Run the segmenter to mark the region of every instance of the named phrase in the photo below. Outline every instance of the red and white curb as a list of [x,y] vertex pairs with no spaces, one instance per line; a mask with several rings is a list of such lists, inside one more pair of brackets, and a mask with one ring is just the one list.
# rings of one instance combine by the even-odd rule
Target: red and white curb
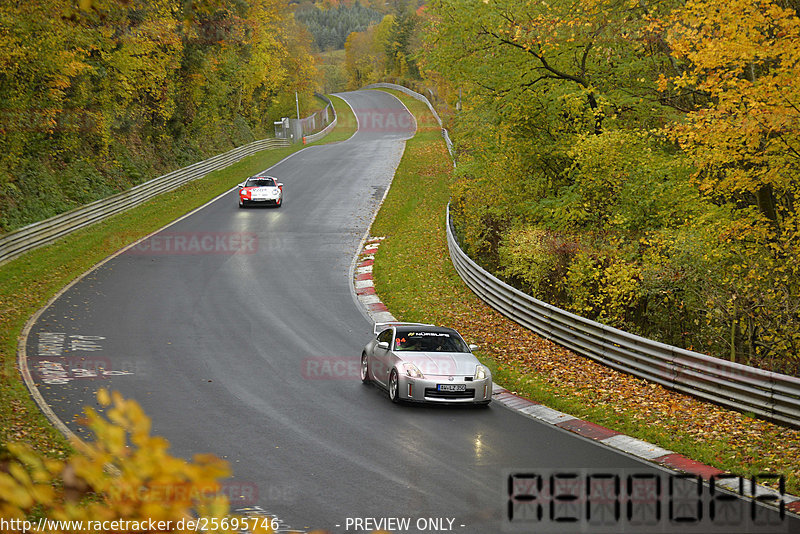
[[384,237],[368,237],[365,241],[362,249],[357,258],[354,279],[354,286],[357,299],[369,316],[375,323],[397,321],[377,295],[375,290],[372,269],[374,261],[374,256]]
[[[515,394],[495,384],[493,384],[493,400],[529,418],[564,429],[641,459],[655,463],[669,470],[697,476],[708,482],[714,477],[714,485],[749,498],[755,498],[767,505],[778,506],[782,501],[787,512],[800,514],[800,497],[787,494],[781,496],[775,489],[758,484],[753,487],[751,481],[740,477],[734,477],[719,469],[700,463],[685,456],[638,439],[553,409]],[[357,299],[373,322],[397,321],[376,293],[372,271],[376,253],[384,237],[367,237],[357,257],[353,283]]]

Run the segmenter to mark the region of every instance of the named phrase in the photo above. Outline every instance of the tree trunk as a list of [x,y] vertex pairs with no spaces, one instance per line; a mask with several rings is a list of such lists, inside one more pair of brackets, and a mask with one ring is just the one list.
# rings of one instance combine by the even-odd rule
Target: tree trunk
[[775,201],[772,186],[767,184],[760,187],[757,192],[757,201],[758,207],[761,213],[774,224],[777,224],[777,216],[775,206]]

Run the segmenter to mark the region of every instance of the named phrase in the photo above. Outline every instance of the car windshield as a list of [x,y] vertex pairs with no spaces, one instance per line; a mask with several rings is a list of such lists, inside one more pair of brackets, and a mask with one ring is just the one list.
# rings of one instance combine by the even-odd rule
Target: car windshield
[[271,186],[275,186],[274,180],[271,178],[249,178],[246,185],[248,187],[258,187]]
[[402,351],[441,352],[469,352],[468,348],[461,338],[456,335],[445,332],[398,332],[395,341],[395,350]]

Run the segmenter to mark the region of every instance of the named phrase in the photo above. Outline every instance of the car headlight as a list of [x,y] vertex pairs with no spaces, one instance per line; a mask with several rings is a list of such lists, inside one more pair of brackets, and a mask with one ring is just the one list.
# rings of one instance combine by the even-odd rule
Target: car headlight
[[477,365],[474,377],[475,380],[483,380],[487,378],[488,374],[488,370],[483,366],[479,364],[480,365]]
[[407,376],[417,378],[424,378],[423,374],[420,371],[415,364],[411,363],[403,363],[403,369],[407,375]]

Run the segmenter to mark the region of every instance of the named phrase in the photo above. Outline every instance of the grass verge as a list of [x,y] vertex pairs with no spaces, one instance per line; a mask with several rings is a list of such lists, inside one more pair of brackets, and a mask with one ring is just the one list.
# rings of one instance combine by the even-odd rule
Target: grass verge
[[445,233],[445,211],[453,179],[452,164],[438,128],[424,105],[398,92],[389,91],[402,100],[424,127],[409,141],[387,197],[371,229],[371,236],[387,236],[376,255],[373,271],[377,294],[399,320],[427,322],[455,327],[470,341],[482,345],[478,355],[492,370],[496,382],[511,391],[556,409],[647,441],[726,471],[746,476],[767,472],[785,474],[787,491],[800,494],[800,432],[719,407],[612,370],[542,339],[487,306],[464,285],[450,262]]
[[[162,227],[231,188],[244,179],[274,164],[304,147],[300,144],[285,148],[262,151],[226,168],[216,171],[201,179],[190,182],[171,192],[163,194],[144,204],[85,229],[76,232],[48,246],[31,251],[18,258],[0,266],[0,443],[11,441],[25,441],[42,453],[63,456],[69,449],[69,445],[62,435],[52,427],[33,401],[21,379],[16,362],[16,350],[21,331],[29,318],[63,287],[117,250]],[[350,137],[355,131],[356,122],[350,107],[339,97],[331,97],[339,117],[336,128],[317,144],[341,141]]]

